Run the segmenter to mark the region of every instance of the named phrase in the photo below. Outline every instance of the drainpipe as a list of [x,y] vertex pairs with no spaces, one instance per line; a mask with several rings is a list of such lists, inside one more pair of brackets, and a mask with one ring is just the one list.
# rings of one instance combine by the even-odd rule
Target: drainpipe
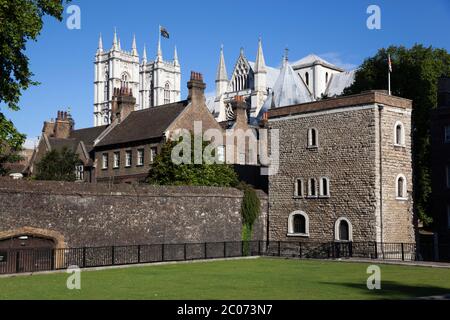
[[379,158],[380,164],[379,162],[380,178],[380,223],[381,233],[380,231],[381,239],[381,250],[383,251],[384,234],[383,217],[383,168],[382,147],[382,112],[384,108],[384,106],[382,105],[378,105],[379,117]]

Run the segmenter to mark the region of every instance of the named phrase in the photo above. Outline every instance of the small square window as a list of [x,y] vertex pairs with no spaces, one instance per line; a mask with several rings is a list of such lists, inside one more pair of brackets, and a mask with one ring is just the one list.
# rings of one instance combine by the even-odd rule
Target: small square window
[[132,154],[131,150],[127,150],[129,151],[126,151],[125,164],[126,167],[131,167],[132,163]]
[[114,152],[113,164],[113,168],[119,168],[120,166],[120,152]]
[[102,156],[102,169],[108,169],[108,154],[106,153],[105,152]]
[[0,251],[0,263],[8,262],[7,261],[7,257],[8,255],[6,251]]
[[139,166],[143,166],[144,164],[144,151],[143,149],[139,149],[137,152],[137,165]]
[[153,163],[155,160],[157,153],[157,147],[151,147],[150,150],[150,163]]

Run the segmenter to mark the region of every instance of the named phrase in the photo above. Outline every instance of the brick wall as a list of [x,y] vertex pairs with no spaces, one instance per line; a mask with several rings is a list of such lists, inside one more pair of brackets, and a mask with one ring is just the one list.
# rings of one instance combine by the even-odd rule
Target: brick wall
[[[0,179],[0,235],[5,234],[12,236],[11,230],[44,230],[45,234],[56,234],[64,237],[58,242],[64,242],[70,247],[164,243],[241,241],[241,222],[240,207],[243,193],[235,189],[200,187],[165,187],[122,185],[86,184],[46,182],[15,181],[7,179]],[[255,239],[265,239],[266,210],[267,198],[261,193],[263,212],[255,227]]]

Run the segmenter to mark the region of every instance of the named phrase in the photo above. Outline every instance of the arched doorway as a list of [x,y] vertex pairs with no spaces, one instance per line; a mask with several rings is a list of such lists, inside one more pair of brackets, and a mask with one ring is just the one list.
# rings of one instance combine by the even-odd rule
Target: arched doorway
[[54,269],[58,262],[55,256],[55,249],[66,247],[63,236],[57,232],[27,227],[15,230],[0,232],[0,274],[41,271]]

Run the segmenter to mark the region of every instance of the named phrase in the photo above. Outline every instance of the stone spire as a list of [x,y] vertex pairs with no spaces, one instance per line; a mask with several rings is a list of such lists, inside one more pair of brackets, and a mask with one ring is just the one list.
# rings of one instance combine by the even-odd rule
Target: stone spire
[[103,44],[102,35],[100,34],[99,38],[98,47],[98,51],[96,52],[101,53],[103,52]]
[[143,54],[142,61],[143,64],[147,62],[147,54],[146,45],[144,44]]
[[266,66],[263,51],[262,47],[262,43],[261,38],[259,38],[258,49],[256,57],[255,65],[255,69],[254,72],[257,73],[266,73]]
[[228,77],[225,62],[223,48],[223,44],[221,47],[220,53],[219,64],[217,69],[216,80],[216,97],[220,97],[222,94],[226,92],[228,85]]
[[122,50],[121,47],[121,41],[119,36],[118,41],[118,50],[121,51]]
[[116,50],[118,49],[117,33],[117,31],[116,27],[114,31],[113,44],[113,48],[111,49]]
[[223,49],[223,45],[221,46],[219,64],[217,70],[216,77],[216,81],[224,81],[222,80],[228,81],[228,77],[225,62]]
[[133,36],[132,49],[132,53],[134,56],[138,56],[137,46],[136,43],[136,37],[134,34]]
[[179,62],[177,50],[177,48],[175,45],[174,52],[174,64],[175,66],[179,66]]
[[162,62],[163,60],[163,56],[161,46],[161,38],[159,37],[158,41],[157,56],[156,61],[158,62]]

